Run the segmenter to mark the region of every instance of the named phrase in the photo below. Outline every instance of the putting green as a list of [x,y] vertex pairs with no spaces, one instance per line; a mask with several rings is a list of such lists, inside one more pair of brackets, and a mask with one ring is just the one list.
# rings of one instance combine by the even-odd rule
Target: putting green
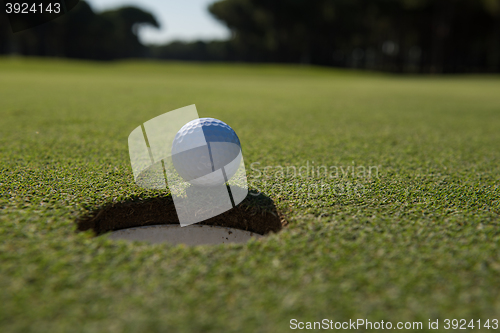
[[[443,331],[445,319],[500,320],[500,149],[500,78],[493,76],[408,77],[293,66],[135,62],[94,63],[74,61],[0,58],[0,332],[126,332],[149,331],[188,332],[289,332],[290,320],[342,322],[359,319],[388,322],[422,322],[424,330],[437,318]],[[234,128],[240,138],[251,188],[266,195],[286,217],[289,225],[278,233],[242,244],[192,247],[121,242],[94,237],[91,231],[76,233],[76,220],[100,207],[167,197],[169,193],[139,189],[133,182],[127,147],[128,134],[143,122],[165,112],[196,103],[200,116],[219,118]],[[269,208],[256,204],[264,214]]]

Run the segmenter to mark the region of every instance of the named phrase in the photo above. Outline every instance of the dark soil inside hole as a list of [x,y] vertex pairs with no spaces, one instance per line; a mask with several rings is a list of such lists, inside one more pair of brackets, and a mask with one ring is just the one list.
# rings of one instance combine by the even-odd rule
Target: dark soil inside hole
[[[92,230],[98,235],[111,231],[141,226],[164,224],[179,224],[174,204],[171,196],[143,200],[109,204],[77,220],[78,231]],[[234,228],[254,232],[262,235],[272,232],[278,232],[287,224],[283,215],[277,211],[273,201],[262,194],[257,195],[248,195],[246,199],[234,208],[221,214],[199,223],[201,225],[209,225]]]

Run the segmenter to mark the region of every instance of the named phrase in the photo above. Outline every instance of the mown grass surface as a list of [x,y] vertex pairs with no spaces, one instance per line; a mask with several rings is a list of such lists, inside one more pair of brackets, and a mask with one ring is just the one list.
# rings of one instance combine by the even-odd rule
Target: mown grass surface
[[[428,320],[443,319],[500,319],[500,79],[496,77],[402,77],[302,67],[121,62],[112,64],[22,59],[0,59],[0,332],[131,332],[144,331],[191,332],[288,332],[291,318],[303,321],[366,319],[373,321],[422,321],[426,329]],[[272,198],[279,209],[287,214],[289,225],[283,232],[243,245],[194,247],[117,243],[86,233],[76,233],[75,219],[105,204],[167,195],[160,191],[143,191],[134,184],[128,157],[127,136],[137,125],[159,114],[195,103],[201,116],[220,118],[235,129],[241,140],[251,187]],[[329,174],[293,176],[285,168],[307,166],[328,166]],[[361,174],[371,166],[377,166],[379,173]],[[285,167],[284,178],[278,166]],[[354,166],[356,173],[346,171]]]

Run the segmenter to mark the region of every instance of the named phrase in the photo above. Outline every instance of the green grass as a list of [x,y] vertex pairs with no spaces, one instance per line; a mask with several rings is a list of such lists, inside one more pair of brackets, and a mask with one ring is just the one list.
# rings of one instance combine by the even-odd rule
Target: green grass
[[[107,64],[71,61],[0,59],[0,332],[288,332],[292,318],[302,321],[365,319],[373,321],[422,321],[426,330],[428,320],[445,319],[500,319],[500,78],[491,76],[405,77],[305,67],[242,65],[121,62]],[[165,192],[141,190],[133,183],[126,137],[136,126],[156,115],[195,103],[201,116],[218,117],[233,127],[240,137],[251,188],[265,193],[287,217],[290,225],[284,231],[244,245],[188,247],[107,241],[105,237],[94,238],[91,233],[76,233],[75,219],[108,203],[159,196]],[[378,167],[378,176],[357,174],[281,176],[279,167],[303,166],[347,167]],[[254,169],[272,165],[264,177],[250,167]]]

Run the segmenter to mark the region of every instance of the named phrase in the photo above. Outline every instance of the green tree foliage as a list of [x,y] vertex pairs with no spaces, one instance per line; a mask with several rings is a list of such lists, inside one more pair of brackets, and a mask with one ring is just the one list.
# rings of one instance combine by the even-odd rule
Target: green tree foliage
[[395,71],[456,72],[467,71],[500,71],[500,0],[290,0],[222,0],[211,5],[208,10],[232,31],[232,44],[238,59],[254,61],[299,62],[339,66],[368,68]]
[[88,3],[82,2],[67,14],[42,26],[15,34],[10,33],[4,13],[0,11],[0,53],[15,53],[27,55],[70,57],[92,59],[111,59],[150,56],[155,58],[206,61],[237,61],[307,63],[330,66],[360,68],[398,72],[500,72],[500,0],[221,0],[209,5],[209,12],[231,30],[231,37],[228,41],[194,42],[177,41],[166,45],[146,47],[139,42],[137,32],[142,25],[159,26],[153,15],[133,7],[126,7],[97,14],[93,12]]
[[132,7],[125,7],[97,14],[92,9],[86,2],[81,1],[77,6],[66,14],[54,20],[40,26],[13,34],[7,24],[1,22],[7,22],[6,16],[0,18],[0,53],[9,53],[38,56],[52,56],[104,60],[144,56],[148,54],[148,49],[140,43],[137,34],[139,27],[143,25],[148,25],[159,28],[159,24],[153,15],[138,8]]
[[190,42],[174,41],[166,45],[156,46],[150,46],[150,54],[153,58],[178,60],[199,61],[224,61],[233,60],[231,45],[228,41],[211,41],[207,42],[201,41]]
[[133,7],[124,7],[118,9],[102,13],[101,16],[106,20],[113,23],[109,31],[110,31],[114,39],[115,44],[114,47],[119,49],[124,54],[128,57],[140,57],[145,55],[146,48],[138,41],[138,29],[144,25],[148,25],[159,28],[159,24],[156,20],[153,15],[140,9]]

